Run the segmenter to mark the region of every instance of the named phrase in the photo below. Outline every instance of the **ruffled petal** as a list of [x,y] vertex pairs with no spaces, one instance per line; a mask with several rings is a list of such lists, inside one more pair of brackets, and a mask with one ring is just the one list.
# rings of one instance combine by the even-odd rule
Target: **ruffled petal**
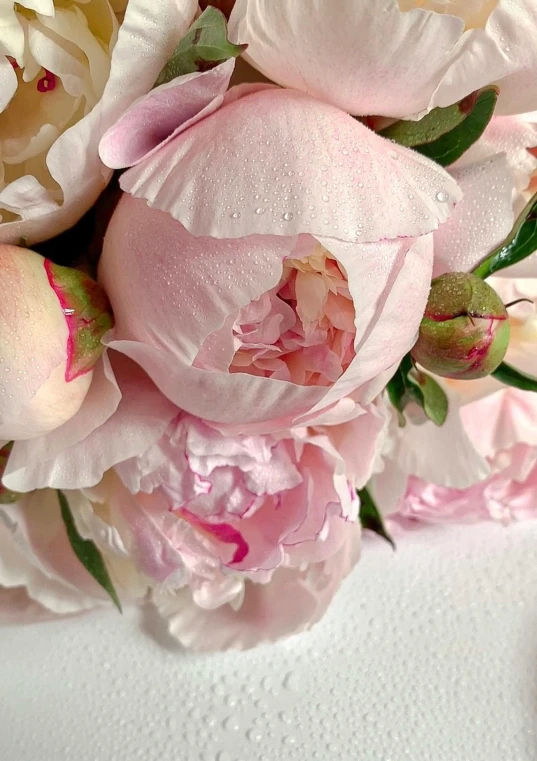
[[243,603],[237,610],[230,603],[213,609],[205,609],[193,602],[191,590],[185,589],[175,593],[153,593],[153,600],[158,612],[167,621],[170,634],[186,647],[201,651],[232,648],[239,649],[248,649],[262,642],[272,642],[284,636],[309,629],[321,618],[343,579],[359,559],[360,534],[358,526],[349,526],[347,538],[340,550],[326,561],[308,566],[305,570],[283,569],[277,570],[269,584],[246,583]]
[[152,208],[167,212],[194,235],[234,239],[256,234],[284,236],[308,233],[349,241],[366,242],[424,235],[434,230],[449,217],[453,205],[462,197],[454,180],[437,165],[417,154],[383,139],[343,112],[301,93],[271,88],[234,100],[166,145],[149,160],[125,173],[120,180],[122,188],[136,197],[144,198]]

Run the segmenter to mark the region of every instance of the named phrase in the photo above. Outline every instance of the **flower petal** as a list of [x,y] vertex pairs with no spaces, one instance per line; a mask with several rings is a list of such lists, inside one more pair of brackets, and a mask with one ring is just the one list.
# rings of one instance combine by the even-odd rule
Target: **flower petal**
[[55,614],[69,614],[95,607],[106,602],[106,596],[74,554],[69,544],[61,515],[56,491],[49,490],[27,495],[20,502],[7,506],[0,506],[0,585],[10,588],[24,586],[32,599]]
[[452,205],[462,197],[454,180],[437,165],[415,153],[383,139],[343,112],[301,93],[271,88],[255,92],[233,101],[168,143],[149,160],[125,173],[121,180],[121,187],[132,195],[146,199],[153,208],[168,212],[194,235],[233,239],[258,233],[285,236],[306,233],[331,236],[341,240],[364,242],[419,236],[434,230],[449,217]]
[[106,165],[113,168],[120,168],[134,165],[149,158],[159,148],[164,146],[179,134],[206,116],[212,113],[221,105],[233,71],[235,59],[229,59],[213,69],[203,72],[198,72],[179,77],[155,89],[135,102],[103,137],[99,146],[100,157]]
[[349,572],[358,559],[360,531],[358,527],[349,525],[347,539],[339,551],[326,561],[308,566],[305,570],[278,569],[269,584],[246,583],[244,601],[237,611],[229,603],[214,609],[203,609],[194,602],[190,590],[186,589],[173,593],[153,593],[153,601],[161,616],[167,620],[170,634],[186,647],[202,651],[231,648],[248,649],[263,641],[272,642],[284,636],[309,629],[321,618],[342,580]]
[[[4,477],[4,484],[17,492],[46,487],[72,489],[91,487],[98,484],[107,470],[118,463],[143,453],[160,438],[170,420],[177,412],[175,406],[159,393],[143,372],[124,357],[118,356],[113,365],[119,381],[101,377],[98,385],[92,387],[79,413],[67,424],[50,435],[26,442],[17,442],[13,448]],[[108,404],[104,404],[103,393],[107,394]]]
[[193,19],[198,8],[197,0],[159,0],[158,4],[150,0],[130,0],[112,55],[110,75],[101,99],[92,111],[59,137],[49,151],[46,160],[49,171],[61,189],[64,202],[55,208],[49,207],[27,219],[0,224],[0,242],[16,243],[23,237],[30,243],[52,237],[74,225],[86,210],[91,207],[113,173],[101,163],[98,154],[99,139],[133,101],[150,90],[163,66]]
[[465,272],[470,270],[488,254],[504,241],[510,233],[514,223],[513,199],[514,185],[513,177],[505,154],[499,154],[481,162],[462,167],[452,168],[451,173],[463,191],[463,199],[456,208],[451,218],[434,233],[434,277],[449,271]]
[[419,9],[401,13],[397,0],[375,0],[374,4],[364,0],[332,0],[328,3],[317,0],[310,4],[286,2],[282,0],[237,0],[230,18],[230,34],[232,41],[249,44],[245,58],[268,77],[280,84],[308,92],[354,115],[369,115],[374,114],[403,117],[427,109],[429,101],[464,30],[463,20],[451,16],[435,14]]

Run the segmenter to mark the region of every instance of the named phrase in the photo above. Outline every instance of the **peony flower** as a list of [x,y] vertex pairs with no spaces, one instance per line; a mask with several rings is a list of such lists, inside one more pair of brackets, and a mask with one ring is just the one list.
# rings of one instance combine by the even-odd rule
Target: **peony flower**
[[[275,597],[281,584],[304,586],[297,609],[287,596],[270,614],[275,622],[264,631],[260,620],[255,621],[257,639],[269,639],[307,627],[322,614],[318,603],[311,605],[326,583],[332,592],[322,596],[323,611],[343,574],[351,568],[346,561],[349,541],[357,558],[359,528],[356,524],[359,504],[355,488],[367,479],[383,418],[372,411],[365,418],[334,429],[317,430],[297,429],[277,434],[225,436],[202,421],[179,412],[159,442],[142,455],[115,466],[118,478],[99,492],[107,502],[111,523],[117,527],[135,565],[151,587],[156,605],[170,621],[170,631],[183,643],[198,649],[254,644],[247,619],[256,613],[252,600]],[[202,636],[200,628],[211,612],[217,618],[236,618],[236,630],[233,639],[226,630]],[[257,585],[270,586],[270,592],[257,592]],[[364,462],[355,456],[358,441]],[[325,578],[320,589],[317,585],[318,574]],[[343,452],[354,454],[347,464]],[[244,614],[246,631],[241,631]]]
[[83,273],[56,265],[30,250],[0,244],[0,288],[2,292],[0,311],[4,339],[0,348],[0,440],[28,439],[54,430],[71,418],[80,408],[89,390],[95,366],[104,348],[100,339],[113,324],[107,300],[101,288]]
[[[385,422],[384,412],[373,405],[353,421],[339,426],[295,429],[271,434],[226,436],[210,425],[171,406],[128,360],[116,355],[112,358],[122,397],[117,410],[92,436],[99,441],[83,441],[54,459],[51,482],[64,485],[67,471],[96,485],[82,496],[76,491],[66,491],[81,534],[96,541],[107,562],[111,562],[121,598],[132,599],[135,590],[149,588],[156,607],[169,623],[170,632],[183,644],[201,649],[232,646],[248,647],[263,639],[270,640],[311,626],[322,615],[341,580],[357,560],[359,547],[358,500],[356,492],[369,478]],[[34,526],[32,512],[23,512],[28,501],[41,499],[58,511],[54,490],[42,490],[21,498],[3,512],[15,508],[11,533],[46,537],[39,526]],[[27,554],[46,567],[53,562],[55,568],[72,559],[69,551],[52,542]],[[48,584],[41,592],[30,592],[33,600],[48,609],[61,613],[60,602],[49,599],[53,591]],[[131,439],[145,413],[145,425],[152,430],[152,443],[132,443]],[[85,464],[84,453],[109,448],[101,458]],[[110,461],[110,448],[116,453],[115,467],[102,478],[104,461]],[[207,631],[203,623],[213,618],[220,628]],[[55,525],[43,506],[38,518]],[[92,469],[100,483],[87,476],[86,467]],[[0,585],[15,586],[4,581],[0,572]],[[17,585],[28,584],[17,575]],[[264,612],[270,604],[269,623]],[[49,546],[55,560],[48,558]]]
[[[430,285],[431,231],[448,217],[452,203],[459,199],[457,185],[435,164],[379,137],[341,111],[299,93],[254,85],[233,88],[224,96],[234,63],[228,62],[206,73],[186,76],[156,90],[127,112],[101,142],[101,156],[111,166],[135,165],[121,177],[125,193],[110,223],[98,274],[111,300],[117,323],[109,345],[135,359],[174,404],[196,416],[227,426],[259,431],[289,427],[334,406],[344,398],[348,416],[375,397],[398,362],[414,342]],[[124,251],[130,251],[129,268],[124,267]]]
[[73,225],[93,203],[112,175],[98,158],[98,142],[104,131],[129,104],[150,90],[163,65],[195,14],[197,7],[195,0],[164,0],[157,7],[145,0],[131,0],[119,36],[116,18],[108,0],[23,0],[19,3],[6,0],[0,10],[0,83],[0,242],[17,243],[23,238],[30,243],[51,237]]
[[335,0],[331,2],[295,3],[279,0],[236,0],[230,19],[231,38],[248,44],[246,59],[273,82],[310,93],[352,114],[405,117],[452,104],[485,85],[496,82],[500,85],[499,112],[508,114],[529,111],[534,105],[537,95],[537,57],[532,33],[537,23],[537,8],[533,0],[378,0]]

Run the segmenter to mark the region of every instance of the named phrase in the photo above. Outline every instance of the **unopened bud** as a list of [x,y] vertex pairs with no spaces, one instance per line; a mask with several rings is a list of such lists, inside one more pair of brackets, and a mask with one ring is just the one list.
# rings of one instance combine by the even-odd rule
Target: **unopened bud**
[[510,327],[506,308],[497,293],[485,282],[476,276],[466,273],[447,273],[433,280],[425,314],[420,326],[418,341],[412,350],[412,356],[423,368],[443,377],[465,380],[482,378],[493,372],[503,360],[509,343]]
[[90,387],[93,368],[104,348],[100,340],[113,323],[106,296],[98,284],[82,272],[57,265],[30,250],[7,245],[0,246],[0,440],[27,439],[51,431],[69,420],[79,409]]

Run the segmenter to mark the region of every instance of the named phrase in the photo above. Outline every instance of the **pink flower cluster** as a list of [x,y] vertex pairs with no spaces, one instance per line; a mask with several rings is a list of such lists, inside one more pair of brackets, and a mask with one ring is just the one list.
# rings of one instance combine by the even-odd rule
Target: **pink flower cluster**
[[[313,21],[300,3],[236,0],[228,23],[232,41],[246,43],[251,70],[232,59],[153,87],[161,68],[199,9],[191,0],[163,0],[162,17],[155,17],[141,0],[129,0],[110,64],[110,80],[90,125],[101,119],[87,146],[87,162],[107,176],[120,167],[122,194],[106,231],[92,300],[62,267],[55,282],[41,256],[11,245],[0,246],[1,315],[7,336],[0,348],[0,445],[0,570],[0,616],[19,619],[71,614],[110,603],[107,593],[81,564],[68,540],[58,489],[66,496],[77,533],[95,543],[120,600],[152,603],[178,641],[192,648],[244,647],[306,629],[319,619],[360,554],[359,491],[367,485],[391,522],[531,518],[537,507],[537,404],[529,393],[502,388],[495,380],[444,382],[450,405],[446,425],[438,427],[411,408],[406,428],[400,428],[384,388],[416,340],[434,275],[468,270],[508,236],[536,172],[537,119],[526,113],[537,105],[535,44],[525,29],[537,24],[534,2],[499,0],[495,9],[471,12],[457,2],[448,14],[431,3],[353,0],[317,3]],[[434,108],[453,104],[492,82],[501,88],[497,115],[481,139],[449,169],[381,136],[356,116],[416,119]],[[510,310],[512,362],[533,375],[537,319],[533,305],[521,304]],[[494,284],[503,299],[537,298],[537,264],[532,256]],[[39,215],[47,219],[41,238],[50,236],[51,221],[38,204],[27,213],[33,240],[39,239]],[[0,226],[0,240],[20,243],[21,220]],[[129,40],[144,77],[136,80]],[[75,357],[81,369],[73,380],[68,371]],[[93,314],[96,292],[105,317]]]

